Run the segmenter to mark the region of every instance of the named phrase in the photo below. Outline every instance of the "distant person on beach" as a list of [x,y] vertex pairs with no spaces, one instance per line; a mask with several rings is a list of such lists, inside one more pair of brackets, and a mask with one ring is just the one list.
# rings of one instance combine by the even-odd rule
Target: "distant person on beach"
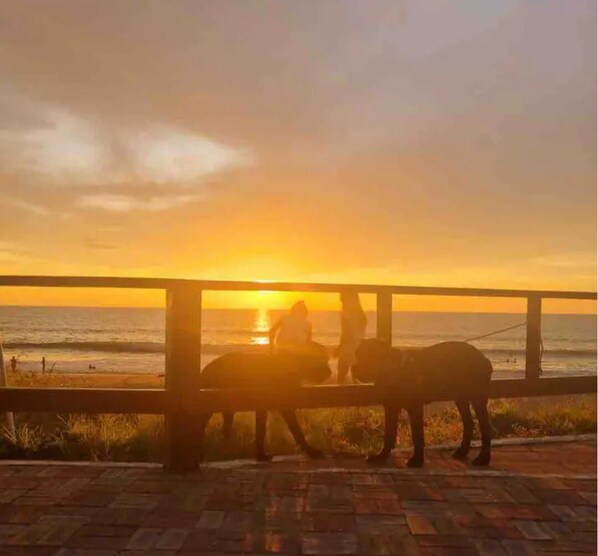
[[338,361],[337,382],[340,384],[347,382],[349,370],[354,362],[355,352],[360,342],[365,336],[367,321],[365,313],[361,305],[358,294],[354,292],[343,292],[340,296],[342,305],[341,314],[341,333],[340,342],[338,350]]
[[45,356],[43,356],[41,361],[42,369],[42,373],[43,375],[46,371],[46,360]]
[[269,341],[271,350],[282,351],[300,351],[306,347],[312,340],[312,326],[308,319],[308,310],[304,301],[297,301],[291,308],[288,314],[281,317],[271,328],[269,332]]
[[11,368],[11,369],[14,373],[17,369],[18,359],[14,356],[12,356],[10,360]]

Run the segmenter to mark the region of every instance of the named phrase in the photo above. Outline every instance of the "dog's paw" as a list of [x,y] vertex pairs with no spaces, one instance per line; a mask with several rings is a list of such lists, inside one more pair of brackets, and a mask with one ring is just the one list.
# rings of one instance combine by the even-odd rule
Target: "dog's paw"
[[410,468],[419,468],[423,467],[424,463],[424,462],[423,458],[412,456],[407,462],[407,467]]
[[490,464],[490,454],[484,454],[480,453],[471,463],[475,466],[485,466]]
[[386,454],[381,453],[379,454],[375,454],[371,455],[366,458],[366,462],[369,464],[378,464],[382,463],[386,461],[388,457]]
[[467,458],[469,450],[468,449],[458,448],[452,454],[452,458],[459,460],[463,460]]
[[257,454],[255,459],[259,462],[271,462],[273,458],[273,456],[269,454],[264,453],[262,454]]

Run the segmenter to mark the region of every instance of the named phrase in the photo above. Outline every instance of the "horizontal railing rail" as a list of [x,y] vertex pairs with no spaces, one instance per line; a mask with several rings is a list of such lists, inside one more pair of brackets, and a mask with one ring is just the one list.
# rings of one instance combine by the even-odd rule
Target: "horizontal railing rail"
[[[166,416],[167,464],[171,469],[182,470],[195,468],[199,462],[195,446],[197,414],[205,412],[379,405],[384,402],[386,393],[373,385],[303,387],[275,392],[252,390],[200,390],[198,385],[201,357],[201,304],[203,291],[290,291],[336,293],[347,291],[377,295],[377,338],[388,343],[392,340],[393,295],[414,295],[521,298],[527,299],[525,379],[491,381],[491,398],[502,398],[573,394],[596,392],[597,376],[572,376],[541,379],[541,327],[542,299],[564,299],[597,300],[597,292],[525,290],[342,284],[195,280],[151,278],[60,276],[0,276],[0,286],[14,287],[112,288],[159,289],[166,290],[165,389],[94,389],[0,388],[0,411],[79,413],[135,413],[162,414]],[[448,391],[446,396],[433,401],[443,401],[453,399]]]
[[[388,396],[387,392],[373,385],[349,385],[343,386],[326,385],[320,386],[303,387],[274,392],[251,389],[202,390],[182,398],[168,391],[156,389],[36,388],[0,388],[0,407],[23,412],[95,413],[167,414],[181,408],[190,414],[260,410],[277,410],[381,405]],[[576,394],[596,391],[597,380],[595,376],[549,378],[531,382],[519,379],[500,379],[491,381],[490,398],[511,398]],[[448,389],[442,396],[427,401],[433,402],[452,401],[456,396]],[[401,403],[401,391],[392,394],[394,402]]]
[[534,290],[482,288],[410,286],[357,284],[312,283],[266,281],[230,281],[163,278],[103,277],[68,276],[32,276],[2,275],[0,279],[0,286],[27,287],[59,287],[149,289],[168,289],[183,286],[189,286],[207,291],[285,291],[335,293],[343,291],[355,291],[359,293],[389,293],[397,295],[467,296],[484,297],[521,297],[538,296],[548,299],[566,299],[597,300],[597,292],[578,291]]

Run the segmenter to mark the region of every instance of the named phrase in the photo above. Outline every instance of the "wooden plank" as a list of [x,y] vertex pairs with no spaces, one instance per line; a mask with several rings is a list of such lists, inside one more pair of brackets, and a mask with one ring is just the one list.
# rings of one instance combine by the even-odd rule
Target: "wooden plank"
[[377,294],[377,319],[376,338],[390,345],[392,344],[392,293],[386,291]]
[[29,287],[69,287],[114,288],[165,289],[188,285],[194,286],[201,290],[266,291],[326,292],[353,291],[367,293],[389,292],[394,294],[411,295],[498,297],[526,297],[537,295],[544,298],[597,300],[597,293],[584,291],[520,290],[477,288],[455,288],[360,284],[293,283],[287,282],[212,281],[208,280],[191,280],[156,278],[57,276],[29,276],[5,275],[0,277],[0,286]]
[[526,346],[526,355],[525,370],[526,378],[531,380],[535,379],[539,379],[541,370],[541,306],[542,298],[538,296],[529,296],[527,302]]
[[[320,408],[380,405],[388,395],[388,389],[381,389],[373,385],[352,385],[350,386],[325,386],[307,387],[285,391],[270,392],[255,390],[203,390],[196,396],[187,398],[186,403],[190,408],[203,410],[208,412],[227,411],[241,411],[257,409],[267,409],[276,410],[294,408]],[[592,393],[596,392],[597,380],[595,376],[585,376],[581,377],[562,377],[529,381],[520,379],[492,381],[490,398],[510,398]],[[442,397],[431,401],[451,401],[455,396],[449,393]],[[400,402],[400,391],[396,399]]]
[[167,290],[165,360],[166,364],[165,379],[166,391],[177,401],[175,409],[166,414],[165,426],[167,447],[166,451],[167,459],[165,465],[170,470],[180,472],[196,470],[199,464],[199,435],[197,419],[187,411],[182,402],[189,392],[196,392],[199,388],[199,375],[201,367],[201,290],[194,284],[189,284],[181,284]]
[[[75,413],[129,413],[156,414],[172,412],[182,403],[189,413],[264,409],[338,407],[379,405],[388,392],[371,385],[330,386],[300,387],[292,390],[267,392],[258,390],[203,390],[182,399],[165,390],[127,389],[7,388],[0,389],[0,411],[8,411]],[[597,376],[573,376],[569,377],[546,378],[530,381],[519,379],[491,381],[490,398],[510,398],[595,393],[597,388]],[[448,395],[435,401],[449,401],[452,396]]]
[[0,389],[0,411],[11,410],[25,412],[84,413],[118,413],[141,414],[163,414],[175,408],[179,400],[172,399],[165,390],[153,389],[106,389],[84,388],[79,389],[63,388],[20,388],[9,387]]

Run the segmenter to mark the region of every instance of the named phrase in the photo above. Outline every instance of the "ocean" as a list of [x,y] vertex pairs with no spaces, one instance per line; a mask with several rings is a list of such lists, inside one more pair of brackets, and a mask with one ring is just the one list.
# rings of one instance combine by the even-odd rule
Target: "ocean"
[[[7,363],[12,356],[17,357],[19,370],[41,371],[41,358],[46,357],[46,368],[58,373],[74,372],[145,373],[164,373],[164,354],[165,314],[163,309],[133,308],[34,307],[0,306],[0,329]],[[525,322],[525,314],[402,312],[394,312],[393,317],[393,346],[425,346],[448,340],[465,340]],[[596,374],[596,317],[592,315],[567,315],[543,314],[543,376],[575,374],[582,375]],[[221,354],[233,351],[257,351],[266,349],[269,327],[283,312],[264,310],[205,310],[202,315],[202,364],[206,363]],[[497,376],[522,377],[525,364],[525,325],[515,329],[473,342],[493,363]],[[310,317],[314,332],[314,340],[329,346],[337,346],[339,337],[339,313],[332,311],[312,311]],[[375,336],[376,313],[368,312],[368,336]]]

